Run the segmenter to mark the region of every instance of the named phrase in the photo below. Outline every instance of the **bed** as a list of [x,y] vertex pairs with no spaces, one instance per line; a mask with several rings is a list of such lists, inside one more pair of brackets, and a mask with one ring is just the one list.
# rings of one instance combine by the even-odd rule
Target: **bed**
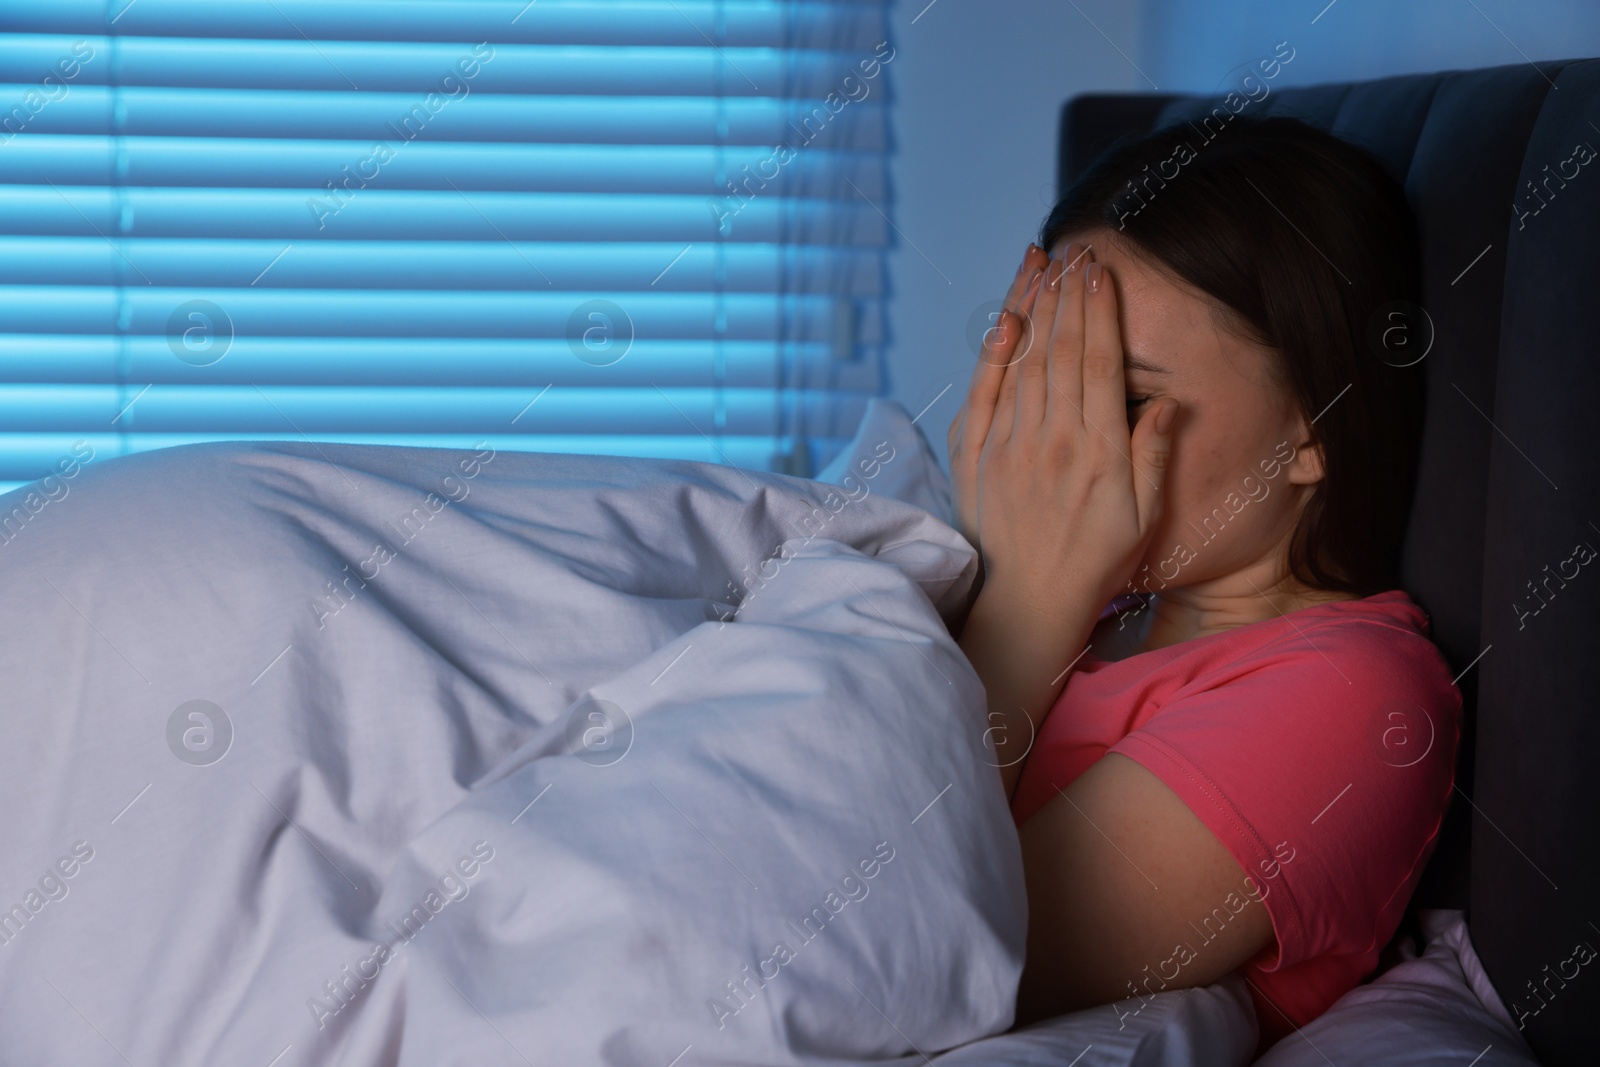
[[[0,1046],[14,1063],[800,1063],[1244,1064],[1257,1041],[1253,1009],[1239,979],[1076,1013],[1009,1034],[1024,933],[1020,851],[984,738],[982,688],[945,628],[972,586],[976,554],[949,524],[948,481],[903,406],[873,400],[854,440],[816,480],[690,462],[345,445],[243,443],[188,446],[84,465],[4,549],[0,641],[12,666],[0,791],[7,819],[0,866],[10,909],[0,926]],[[28,507],[23,489],[0,504]]]
[[[687,461],[308,443],[203,444],[82,463],[0,498],[0,643],[8,670],[0,790],[0,1062],[30,1064],[653,1064],[1230,1065],[1251,1062],[1258,1029],[1240,979],[1094,1008],[1008,1033],[1026,928],[1019,848],[984,736],[982,686],[945,628],[965,604],[977,571],[974,550],[949,524],[948,481],[906,408],[874,400],[849,444],[815,480]],[[1495,427],[1555,464],[1576,455],[1549,435],[1577,431],[1534,418],[1522,377],[1551,373],[1547,295],[1507,291],[1505,333],[1462,338],[1451,324],[1512,276],[1495,242],[1459,297],[1433,260],[1429,283],[1442,346],[1413,551],[1415,584],[1446,649],[1464,669],[1488,640],[1506,645],[1463,679],[1483,743],[1477,749],[1470,901],[1452,906],[1449,851],[1390,967],[1266,1053],[1259,1063],[1538,1063],[1577,1063],[1563,1043],[1598,986],[1574,977],[1532,1017],[1519,998],[1525,958],[1568,961],[1595,864],[1570,842],[1597,839],[1578,779],[1574,688],[1594,659],[1553,664],[1558,683],[1526,674],[1596,632],[1592,612],[1537,644],[1503,634],[1511,613],[1486,608],[1532,538],[1501,510],[1556,513],[1593,498],[1594,470],[1562,466],[1560,506],[1541,496],[1488,427],[1437,399],[1454,377],[1470,397],[1496,391]],[[1344,131],[1363,113],[1411,122],[1390,144],[1426,190],[1434,125],[1492,98],[1544,131],[1588,104],[1600,64],[1573,63],[1280,92],[1274,106],[1303,106]],[[1063,152],[1195,101],[1119,98],[1070,104]],[[1458,444],[1489,472],[1476,488],[1441,469]],[[1548,226],[1552,250],[1514,238],[1511,262],[1528,271],[1568,240]],[[1593,360],[1563,367],[1563,395],[1596,395]],[[1505,741],[1519,686],[1552,690]],[[1496,336],[1519,338],[1486,383],[1480,361]],[[1445,545],[1441,525],[1466,516],[1485,534]],[[1594,352],[1594,313],[1562,307],[1572,327]],[[1546,791],[1514,796],[1535,754]],[[1574,90],[1541,104],[1545,74]],[[1440,188],[1469,200],[1481,191],[1450,176]],[[1460,135],[1503,136],[1480,116]],[[1527,867],[1560,879],[1547,897]]]

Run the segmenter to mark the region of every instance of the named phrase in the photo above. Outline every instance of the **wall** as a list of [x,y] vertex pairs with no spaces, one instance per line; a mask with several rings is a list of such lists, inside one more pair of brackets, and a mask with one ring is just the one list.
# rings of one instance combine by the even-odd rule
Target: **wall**
[[1577,58],[1600,55],[1600,5],[1593,0],[1401,0],[1293,0],[1231,0],[1201,5],[1187,0],[1141,0],[1138,61],[1165,90],[1210,92],[1234,65],[1271,52],[1273,43],[1289,39],[1298,53],[1291,67],[1285,68],[1279,85],[1372,79],[1397,74],[1492,66],[1532,60]]

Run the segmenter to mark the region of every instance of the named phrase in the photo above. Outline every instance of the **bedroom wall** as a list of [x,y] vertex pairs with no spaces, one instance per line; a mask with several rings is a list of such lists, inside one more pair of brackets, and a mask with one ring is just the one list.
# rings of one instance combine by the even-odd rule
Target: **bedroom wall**
[[1269,52],[1277,41],[1288,40],[1296,47],[1296,58],[1277,81],[1281,85],[1369,79],[1408,73],[1502,65],[1526,60],[1569,59],[1600,54],[1600,7],[1591,0],[1339,0],[1220,0],[1202,5],[1188,0],[1140,0],[1139,62],[1163,87],[1176,91],[1210,91],[1232,66]]
[[999,299],[1054,196],[1055,130],[1061,101],[1083,91],[1210,91],[1236,69],[1289,40],[1296,58],[1280,70],[1279,85],[1373,78],[1421,71],[1600,55],[1600,5],[1591,0],[1385,0],[1119,0],[1013,0],[999,5],[956,0],[895,0],[891,16],[896,52],[892,115],[891,202],[881,206],[898,229],[889,260],[888,394],[915,415],[932,401],[919,424],[942,459],[947,430],[976,357],[968,337],[982,328],[985,308]]

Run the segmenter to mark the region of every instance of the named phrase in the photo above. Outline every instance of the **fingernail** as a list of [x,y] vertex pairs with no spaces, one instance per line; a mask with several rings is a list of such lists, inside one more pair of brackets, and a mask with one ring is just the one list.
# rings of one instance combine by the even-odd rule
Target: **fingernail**
[[1005,344],[1008,321],[1007,316],[1012,314],[1009,309],[1003,308],[996,317],[995,325],[991,329],[992,343],[995,347]]
[[1024,306],[1030,298],[1034,297],[1040,286],[1045,273],[1041,271],[1034,274],[1024,291],[1023,298]]
[[1169,401],[1157,416],[1155,424],[1156,432],[1164,434],[1168,432],[1174,420],[1179,404],[1175,401]]
[[1052,291],[1059,290],[1061,280],[1067,265],[1065,261],[1059,260],[1052,260],[1046,268],[1045,288]]
[[1091,293],[1097,293],[1100,288],[1103,270],[1102,266],[1096,262],[1089,262],[1085,269],[1085,280],[1087,291]]
[[1068,244],[1064,252],[1065,271],[1069,272],[1077,270],[1083,265],[1082,254],[1085,247],[1075,241]]

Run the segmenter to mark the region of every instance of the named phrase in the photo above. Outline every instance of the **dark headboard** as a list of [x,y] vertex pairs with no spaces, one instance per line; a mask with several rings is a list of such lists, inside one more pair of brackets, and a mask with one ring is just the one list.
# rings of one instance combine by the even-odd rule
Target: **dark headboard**
[[[1571,974],[1580,942],[1600,951],[1600,561],[1577,564],[1579,543],[1600,549],[1600,464],[1596,460],[1600,394],[1600,159],[1584,162],[1579,143],[1600,150],[1600,60],[1571,60],[1273,90],[1265,78],[1231,103],[1244,114],[1290,114],[1372,150],[1402,180],[1419,222],[1423,251],[1423,304],[1437,332],[1427,358],[1427,407],[1418,491],[1407,530],[1403,584],[1431,617],[1433,636],[1460,677],[1467,715],[1455,793],[1437,851],[1413,899],[1413,907],[1462,907],[1488,974],[1540,1059],[1558,1067],[1596,1062],[1593,1020],[1600,1015],[1600,958]],[[1063,188],[1116,136],[1216,114],[1212,129],[1230,114],[1222,95],[1096,94],[1074,97],[1062,108],[1058,180]]]

